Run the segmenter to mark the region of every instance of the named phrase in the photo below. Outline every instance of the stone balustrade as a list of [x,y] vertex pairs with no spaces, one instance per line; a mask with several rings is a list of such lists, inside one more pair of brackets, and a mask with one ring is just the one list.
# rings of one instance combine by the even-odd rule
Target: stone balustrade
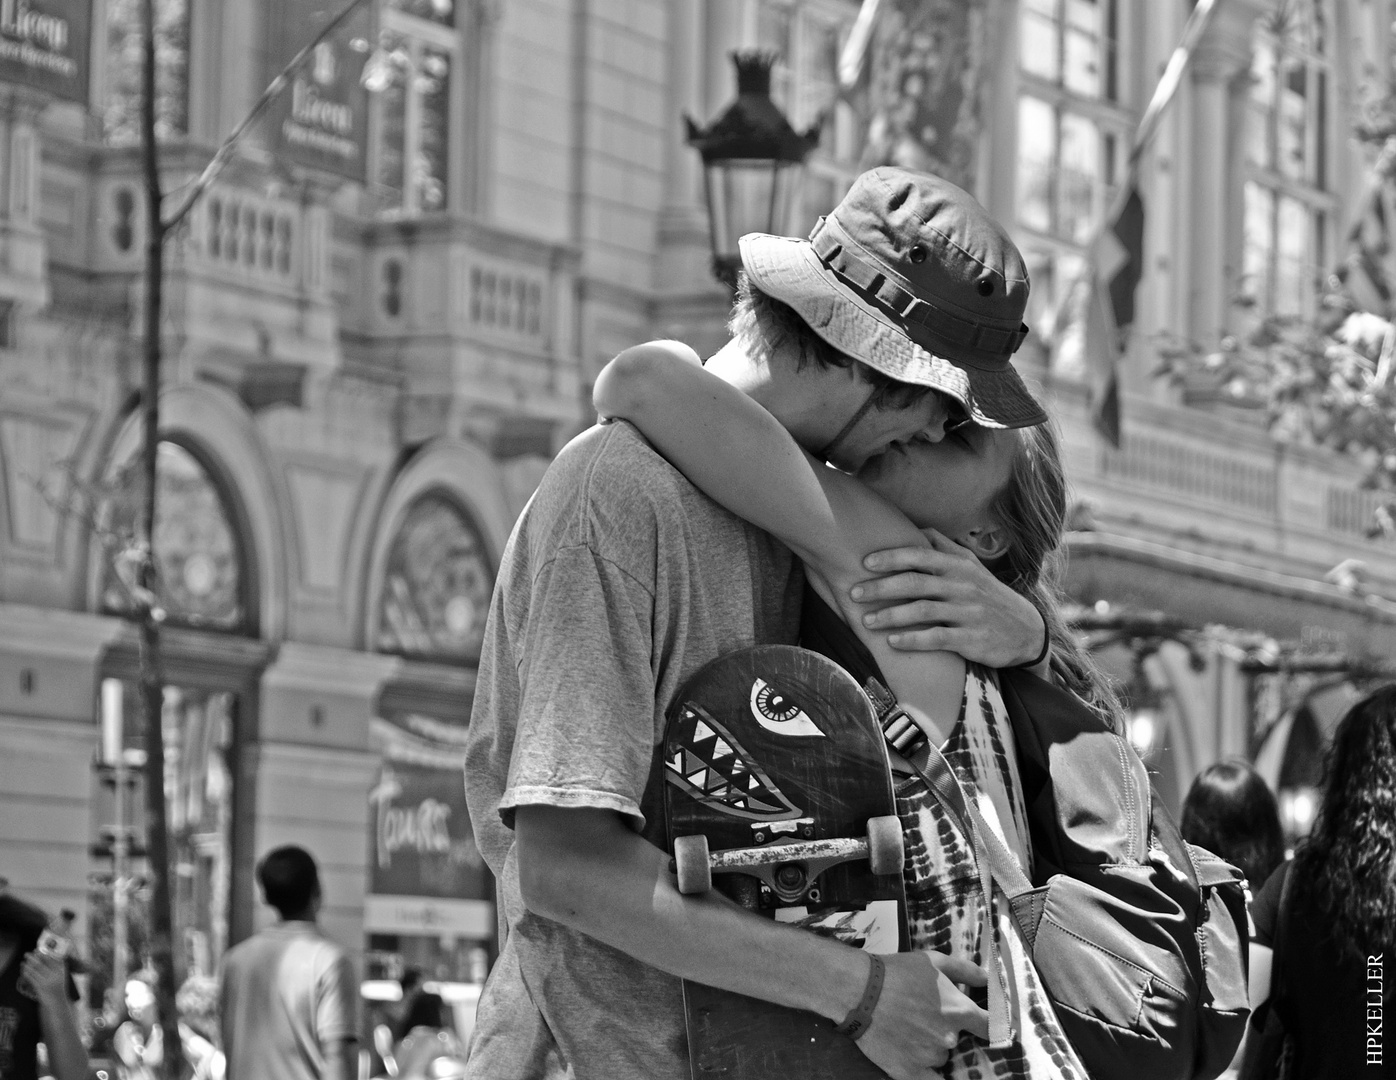
[[1086,501],[1099,528],[1286,575],[1317,581],[1345,559],[1363,562],[1365,589],[1396,600],[1396,538],[1381,534],[1376,511],[1396,496],[1363,488],[1359,462],[1323,448],[1280,443],[1272,439],[1258,419],[1230,416],[1222,412],[1129,397],[1124,418],[1122,447],[1113,449],[1092,429],[1082,388],[1057,384],[1049,394],[1063,431],[1064,458],[1075,494]]

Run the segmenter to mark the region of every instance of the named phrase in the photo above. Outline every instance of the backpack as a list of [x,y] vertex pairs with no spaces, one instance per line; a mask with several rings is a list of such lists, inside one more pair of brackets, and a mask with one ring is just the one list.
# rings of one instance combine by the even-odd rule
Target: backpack
[[[1013,727],[1034,858],[1030,879],[984,822],[943,756],[924,740],[907,739],[905,716],[882,699],[885,729],[973,843],[983,876],[1005,894],[1065,1033],[1090,1075],[1138,1080],[1209,1080],[1227,1068],[1243,1035],[1248,1017],[1246,904],[1241,871],[1208,852],[1184,842],[1166,808],[1155,797],[1145,767],[1130,744],[1073,695],[1018,668],[999,672],[1001,693]],[[990,979],[991,1044],[1008,1042],[1007,988]],[[992,961],[996,945],[990,932],[986,945]]]

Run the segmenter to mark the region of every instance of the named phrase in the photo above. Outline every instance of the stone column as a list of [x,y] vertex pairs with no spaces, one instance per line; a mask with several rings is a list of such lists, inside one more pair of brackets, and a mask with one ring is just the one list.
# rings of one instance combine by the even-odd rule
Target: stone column
[[669,127],[666,140],[666,195],[659,222],[659,291],[675,293],[693,292],[695,286],[706,287],[709,282],[708,264],[710,256],[702,172],[699,156],[686,142],[685,115],[702,125],[708,122],[704,64],[706,3],[698,0],[672,6],[669,15],[670,106],[666,111]]
[[1233,120],[1232,97],[1234,84],[1248,71],[1251,52],[1250,30],[1261,6],[1255,0],[1239,0],[1220,6],[1207,36],[1198,46],[1192,62],[1192,146],[1190,207],[1191,259],[1188,298],[1188,331],[1193,341],[1213,344],[1227,328],[1229,300],[1234,295],[1239,267],[1230,264],[1228,241],[1233,229],[1240,229],[1240,221],[1233,218],[1242,181],[1238,166],[1243,129]]
[[80,935],[85,935],[89,872],[94,868],[88,849],[95,836],[92,763],[98,746],[97,699],[101,659],[124,625],[120,619],[12,604],[0,604],[0,748],[0,874],[19,892],[55,913],[64,906],[81,913]]
[[[369,729],[377,696],[384,682],[402,663],[395,657],[287,642],[262,677],[259,728],[256,739],[245,748],[244,775],[253,778],[249,816],[255,857],[280,844],[297,843],[307,848],[319,861],[326,902],[324,921],[331,935],[348,948],[362,948],[363,905],[367,886],[368,793],[378,761],[370,746]],[[234,910],[234,939],[248,933],[250,912]],[[265,907],[255,911],[258,921],[269,917]]]

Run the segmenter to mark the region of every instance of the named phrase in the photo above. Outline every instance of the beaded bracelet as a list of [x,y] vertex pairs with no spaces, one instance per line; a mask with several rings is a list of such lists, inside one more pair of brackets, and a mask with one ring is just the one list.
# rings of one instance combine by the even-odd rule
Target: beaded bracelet
[[871,1024],[873,1012],[879,1000],[885,978],[885,962],[877,954],[868,954],[871,964],[867,983],[861,1001],[834,1030],[855,1041],[865,1034]]

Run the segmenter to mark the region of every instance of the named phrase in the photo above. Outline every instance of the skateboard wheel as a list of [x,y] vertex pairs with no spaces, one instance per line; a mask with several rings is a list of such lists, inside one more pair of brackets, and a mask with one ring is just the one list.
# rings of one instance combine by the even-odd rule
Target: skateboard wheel
[[869,859],[872,872],[877,875],[900,874],[904,860],[904,840],[901,822],[897,816],[888,815],[871,818],[868,822],[868,837]]
[[677,837],[674,841],[674,860],[679,892],[685,895],[704,894],[712,888],[712,879],[707,838],[704,834]]

